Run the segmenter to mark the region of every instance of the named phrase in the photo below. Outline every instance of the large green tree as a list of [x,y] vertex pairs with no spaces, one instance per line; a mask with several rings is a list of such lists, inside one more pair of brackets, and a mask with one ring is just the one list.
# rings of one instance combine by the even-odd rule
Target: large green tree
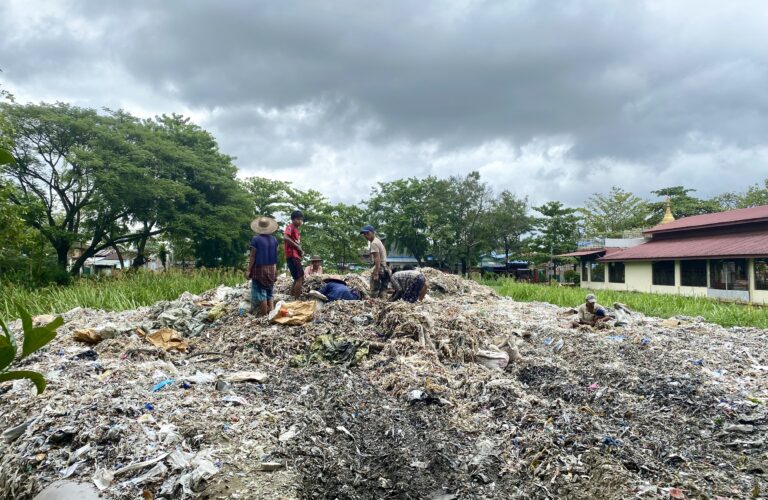
[[541,262],[547,260],[553,255],[565,253],[575,250],[580,233],[579,224],[580,220],[575,209],[565,207],[560,201],[551,201],[532,208],[542,216],[537,217],[536,227],[538,233],[527,241],[528,246],[533,255],[534,260]]
[[528,213],[528,207],[527,198],[520,199],[508,190],[504,190],[494,199],[488,216],[489,230],[495,249],[499,249],[505,254],[505,262],[509,262],[512,253],[519,253],[522,248],[522,236],[532,230],[535,221]]
[[436,199],[440,190],[444,191],[445,182],[438,181],[434,176],[422,179],[412,178],[380,183],[373,190],[367,204],[371,221],[379,231],[387,235],[390,250],[398,250],[410,252],[419,263],[423,263],[432,251],[432,230],[443,220],[434,208],[439,208]]
[[613,185],[609,194],[595,194],[586,201],[584,208],[578,209],[583,217],[583,224],[585,236],[589,238],[600,237],[618,238],[623,236],[625,231],[635,229],[641,229],[647,225],[650,214],[647,202],[631,193]]
[[10,201],[25,208],[25,220],[46,238],[54,249],[60,268],[66,266],[71,247],[77,242],[84,249],[71,267],[71,274],[78,274],[86,260],[102,249],[134,245],[138,254],[133,263],[137,267],[144,262],[147,240],[163,234],[192,241],[197,263],[205,266],[234,265],[240,262],[247,246],[249,209],[246,193],[235,179],[236,169],[231,158],[219,152],[217,144],[210,134],[179,115],[163,116],[143,122],[121,111],[103,113],[59,103],[20,106],[4,104],[3,111],[9,118],[13,134],[13,162],[3,166],[3,175],[17,187]]

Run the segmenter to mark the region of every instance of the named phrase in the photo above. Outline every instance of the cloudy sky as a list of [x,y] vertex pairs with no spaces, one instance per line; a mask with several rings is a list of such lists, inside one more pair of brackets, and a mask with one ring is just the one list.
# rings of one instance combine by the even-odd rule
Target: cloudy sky
[[477,170],[496,189],[508,189],[537,203],[555,198],[576,206],[588,196],[617,185],[646,197],[652,189],[682,184],[705,196],[742,189],[768,176],[768,4],[762,0],[558,1],[434,0],[228,1],[66,1],[2,0],[0,8],[0,83],[23,101],[65,101],[88,107],[123,108],[142,117],[171,112],[185,113],[216,136],[223,151],[234,156],[242,174],[291,180],[300,187],[318,189],[335,201],[355,202],[365,197],[376,182],[412,176],[447,176]]

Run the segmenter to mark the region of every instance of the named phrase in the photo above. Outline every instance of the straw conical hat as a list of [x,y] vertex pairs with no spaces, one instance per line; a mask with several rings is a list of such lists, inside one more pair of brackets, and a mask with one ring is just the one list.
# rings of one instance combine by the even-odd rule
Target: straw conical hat
[[269,217],[258,217],[251,222],[250,226],[253,231],[257,234],[271,234],[275,232],[278,228],[278,224],[273,218]]

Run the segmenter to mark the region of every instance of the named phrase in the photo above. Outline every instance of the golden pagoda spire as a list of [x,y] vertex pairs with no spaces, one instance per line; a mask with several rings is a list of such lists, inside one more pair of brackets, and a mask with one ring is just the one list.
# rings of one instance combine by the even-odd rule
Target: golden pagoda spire
[[671,201],[670,197],[667,197],[665,207],[665,213],[660,223],[661,224],[666,224],[675,221],[675,217],[673,215],[671,211]]

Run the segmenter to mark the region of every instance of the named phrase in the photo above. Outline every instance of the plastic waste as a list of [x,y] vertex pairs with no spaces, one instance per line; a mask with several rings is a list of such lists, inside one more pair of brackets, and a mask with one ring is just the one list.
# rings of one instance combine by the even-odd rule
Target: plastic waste
[[174,379],[166,379],[156,384],[152,387],[151,392],[157,392],[170,385],[174,383]]

